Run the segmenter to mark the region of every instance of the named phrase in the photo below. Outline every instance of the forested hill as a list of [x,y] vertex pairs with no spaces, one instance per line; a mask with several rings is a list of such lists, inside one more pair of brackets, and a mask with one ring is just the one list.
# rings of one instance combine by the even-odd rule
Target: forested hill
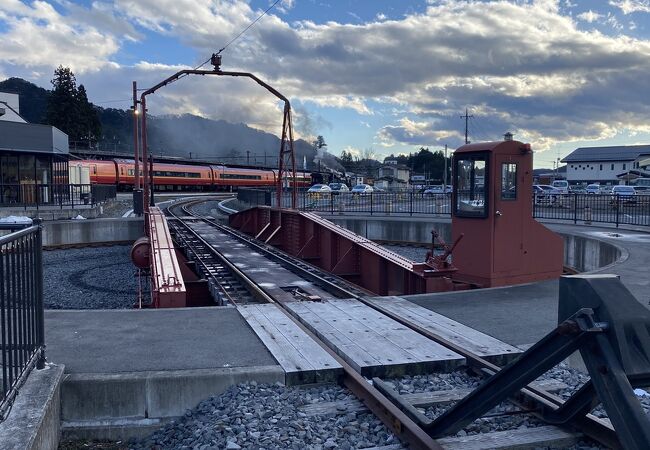
[[[252,164],[263,164],[266,154],[266,162],[270,165],[276,164],[280,143],[279,138],[273,134],[258,130],[243,124],[234,124],[221,120],[213,120],[187,114],[178,116],[152,116],[148,123],[149,127],[149,148],[157,155],[190,157],[195,158],[220,158],[227,162],[242,164],[248,161]],[[130,111],[112,108],[105,108],[93,105],[101,124],[101,134],[93,145],[105,150],[132,152],[133,128],[133,119]],[[20,94],[20,113],[28,122],[49,124],[47,119],[48,99],[52,92],[20,78],[11,78],[0,82],[0,91]],[[304,156],[310,169],[317,167],[314,162],[316,151],[313,145],[303,140],[296,140],[295,145],[297,167],[302,168]],[[339,165],[333,160],[333,166]],[[334,159],[330,154],[327,159]]]

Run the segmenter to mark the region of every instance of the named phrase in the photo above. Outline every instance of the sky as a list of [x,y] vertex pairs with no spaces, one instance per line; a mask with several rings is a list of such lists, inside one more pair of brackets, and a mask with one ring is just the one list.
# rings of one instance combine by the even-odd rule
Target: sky
[[[387,155],[414,152],[422,145],[436,151],[447,145],[451,151],[464,143],[465,120],[459,117],[469,110],[469,140],[474,142],[498,140],[508,131],[535,149],[535,167],[547,167],[579,146],[650,144],[650,0],[531,0],[527,1],[379,0],[280,0],[267,14],[223,51],[223,70],[251,71],[291,99],[296,137],[311,139],[322,134],[332,154],[347,150],[358,156],[373,154],[379,159]],[[79,84],[85,84],[90,100],[103,107],[129,108],[133,79],[142,87],[150,87],[180,69],[195,67],[227,43],[263,13],[275,0],[54,0],[42,1],[0,0],[0,79],[19,76],[49,89],[54,68],[61,64],[72,68]],[[278,135],[281,131],[282,104],[250,80],[215,77],[187,77],[147,98],[150,115],[190,113],[249,125]]]

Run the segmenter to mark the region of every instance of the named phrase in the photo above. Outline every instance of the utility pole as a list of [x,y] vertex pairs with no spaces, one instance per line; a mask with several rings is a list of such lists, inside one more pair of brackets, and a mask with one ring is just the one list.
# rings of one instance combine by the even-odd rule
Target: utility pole
[[468,115],[468,110],[466,107],[465,115],[459,117],[465,119],[465,144],[469,144],[468,135],[468,119],[475,117],[472,115]]
[[444,158],[444,172],[443,179],[444,177],[443,188],[443,193],[446,193],[447,185],[447,153],[448,147],[446,143],[445,145]]

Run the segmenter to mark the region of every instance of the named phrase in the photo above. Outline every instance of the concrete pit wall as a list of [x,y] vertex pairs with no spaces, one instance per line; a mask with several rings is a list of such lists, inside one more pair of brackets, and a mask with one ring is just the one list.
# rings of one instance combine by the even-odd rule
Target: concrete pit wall
[[[427,243],[431,241],[431,228],[436,229],[447,243],[451,243],[451,220],[440,218],[427,219],[408,217],[387,217],[367,218],[361,217],[328,215],[325,218],[368,239],[375,240]],[[603,268],[616,262],[623,256],[621,249],[604,241],[575,234],[560,234],[564,239],[564,264],[580,272],[588,272]]]
[[100,219],[72,220],[44,222],[43,229],[43,246],[48,247],[86,245],[105,243],[130,243],[144,235],[144,224],[142,218],[104,218]]

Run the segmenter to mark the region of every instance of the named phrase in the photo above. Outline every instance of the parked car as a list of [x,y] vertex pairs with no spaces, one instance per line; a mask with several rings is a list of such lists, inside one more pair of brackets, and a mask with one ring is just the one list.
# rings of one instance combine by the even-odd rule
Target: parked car
[[329,193],[333,190],[327,185],[323,184],[315,184],[309,188],[307,192],[311,194],[322,193]]
[[364,195],[369,194],[373,192],[373,187],[369,185],[365,184],[357,184],[352,188],[351,192],[354,194]]
[[560,191],[563,194],[567,194],[569,191],[569,185],[567,181],[565,180],[556,180],[554,181],[553,181],[551,186],[556,189]]
[[450,186],[438,185],[433,185],[435,186],[430,186],[426,189],[425,189],[423,193],[426,194],[443,194],[451,192],[451,188]]
[[331,190],[332,194],[345,193],[349,192],[349,188],[346,184],[342,183],[334,182],[336,183],[330,183],[329,186]]
[[613,186],[611,193],[611,202],[615,205],[617,201],[620,203],[628,204],[632,204],[636,203],[636,191],[634,187],[630,186],[623,185]]
[[600,185],[598,184],[589,184],[586,188],[586,193],[589,194],[600,194]]
[[534,200],[535,204],[552,204],[556,202],[561,195],[561,191],[549,185],[533,185],[533,190]]

